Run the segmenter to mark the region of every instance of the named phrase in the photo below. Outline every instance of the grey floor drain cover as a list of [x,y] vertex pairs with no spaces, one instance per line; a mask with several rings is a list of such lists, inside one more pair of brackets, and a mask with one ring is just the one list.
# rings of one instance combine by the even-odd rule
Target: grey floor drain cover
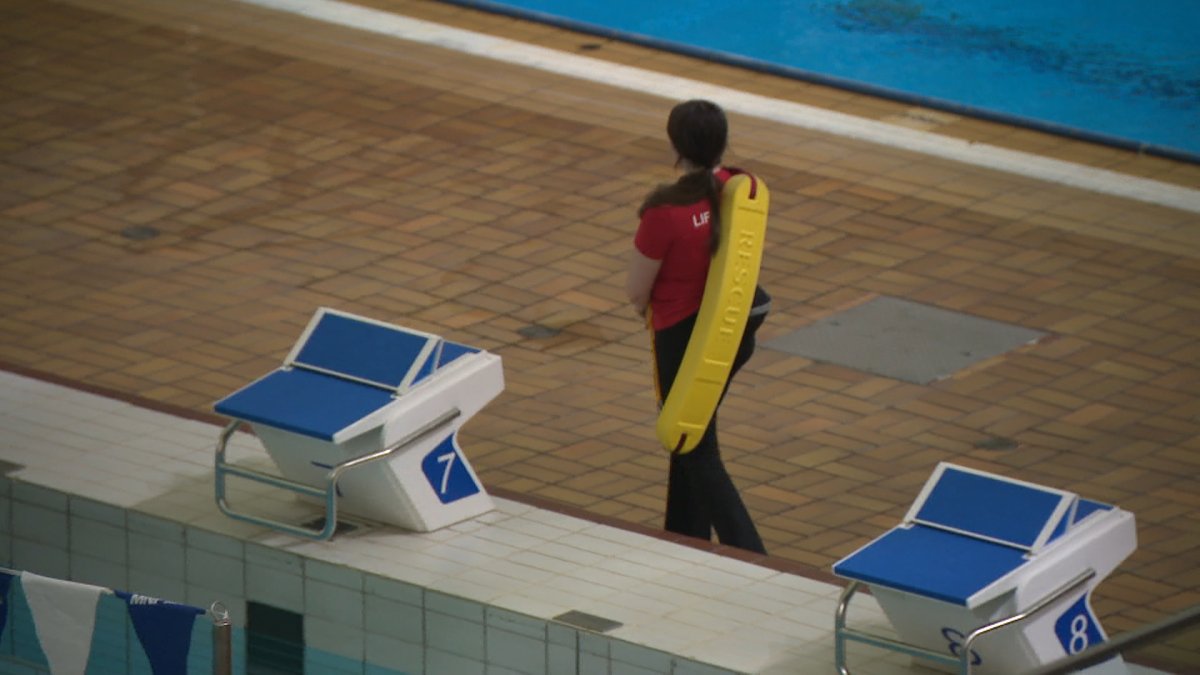
[[519,334],[529,339],[540,339],[554,337],[560,333],[559,329],[535,323],[518,329]]
[[576,610],[571,610],[554,617],[554,620],[570,625],[592,631],[601,633],[613,630],[622,626],[622,623],[612,620]]
[[924,384],[946,377],[965,367],[1038,340],[1044,333],[1006,323],[972,316],[896,298],[880,297],[764,343],[765,347],[913,383]]
[[[338,520],[335,527],[334,535],[347,534],[358,529],[356,525],[348,523],[342,520]],[[326,523],[326,518],[322,516],[301,524],[303,527],[313,530],[323,530]]]

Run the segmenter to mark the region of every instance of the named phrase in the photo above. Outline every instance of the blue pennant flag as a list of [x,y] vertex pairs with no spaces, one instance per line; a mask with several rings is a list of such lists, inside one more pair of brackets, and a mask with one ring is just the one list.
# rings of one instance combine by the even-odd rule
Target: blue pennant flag
[[206,611],[200,608],[169,602],[146,596],[116,590],[116,595],[127,602],[131,620],[143,649],[149,661],[154,675],[174,675],[187,672],[187,660],[195,617]]

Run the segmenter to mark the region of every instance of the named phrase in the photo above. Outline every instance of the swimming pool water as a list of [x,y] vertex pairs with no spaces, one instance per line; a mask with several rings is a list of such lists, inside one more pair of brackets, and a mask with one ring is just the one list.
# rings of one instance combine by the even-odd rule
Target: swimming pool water
[[588,0],[463,0],[461,4],[532,17],[591,32],[740,63],[761,69],[850,87],[943,109],[994,118],[1128,146],[1147,146],[1152,151],[1200,162],[1200,3],[1195,0],[1157,0],[1152,3],[1116,0],[762,0],[754,3],[718,3],[695,0],[610,0],[601,4]]

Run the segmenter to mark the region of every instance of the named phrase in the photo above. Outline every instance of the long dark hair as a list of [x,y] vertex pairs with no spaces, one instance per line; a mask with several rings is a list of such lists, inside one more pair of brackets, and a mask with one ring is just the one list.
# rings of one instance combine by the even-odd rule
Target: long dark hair
[[662,205],[686,205],[705,199],[709,201],[711,213],[710,222],[710,249],[715,252],[720,242],[719,202],[720,188],[713,171],[720,163],[727,147],[728,125],[724,111],[711,101],[695,99],[677,104],[670,112],[667,123],[667,135],[679,159],[686,160],[697,169],[680,177],[675,183],[659,186],[645,200],[639,210],[639,216],[647,209]]

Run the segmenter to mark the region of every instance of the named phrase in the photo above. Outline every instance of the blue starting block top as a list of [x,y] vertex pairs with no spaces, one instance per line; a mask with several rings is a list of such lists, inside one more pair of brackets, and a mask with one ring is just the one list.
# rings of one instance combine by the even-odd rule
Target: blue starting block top
[[336,433],[385,406],[443,366],[462,356],[480,350],[445,340],[439,337],[323,308],[318,310],[281,368],[246,386],[217,403],[214,408],[219,414],[332,442]]
[[895,528],[835,566],[834,571],[840,576],[965,606],[969,598],[996,580],[1015,570],[1025,562],[1024,552],[1018,549],[984,540],[967,537],[930,526],[914,525],[907,528]]
[[1107,505],[1081,499],[1071,493],[942,463],[935,470],[900,525],[833,566],[839,576],[970,607],[982,591],[1028,562],[1030,557],[1095,511],[1112,509]]
[[1076,499],[1073,494],[942,464],[935,472],[909,511],[906,521],[924,524],[1031,551],[1048,542],[1055,532],[1065,531],[1067,516]]

